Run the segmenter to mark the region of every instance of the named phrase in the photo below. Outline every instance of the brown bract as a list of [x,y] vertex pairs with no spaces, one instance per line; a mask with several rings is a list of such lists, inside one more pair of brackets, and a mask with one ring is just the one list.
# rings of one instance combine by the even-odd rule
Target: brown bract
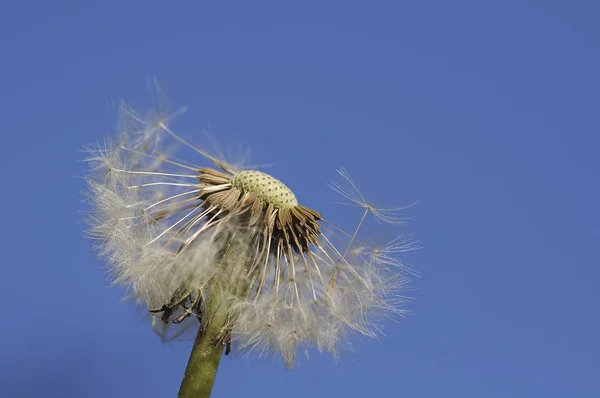
[[[232,215],[239,216],[245,227],[259,228],[274,248],[285,254],[291,250],[297,253],[308,252],[311,244],[316,245],[321,232],[317,221],[322,219],[319,213],[309,208],[296,204],[290,206],[282,204],[266,195],[262,195],[260,182],[249,187],[232,182],[236,176],[210,168],[202,168],[198,178],[204,184],[199,193],[203,208],[221,217]],[[274,183],[274,190],[288,190],[285,185],[271,177],[259,172],[252,172],[266,176],[270,179],[268,183]]]

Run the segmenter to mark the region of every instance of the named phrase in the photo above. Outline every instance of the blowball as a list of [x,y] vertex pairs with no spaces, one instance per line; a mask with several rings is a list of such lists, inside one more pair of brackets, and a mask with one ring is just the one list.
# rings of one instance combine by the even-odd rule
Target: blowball
[[[236,166],[192,144],[170,129],[170,117],[143,118],[124,105],[121,109],[121,128],[114,141],[89,149],[88,198],[92,208],[89,218],[91,236],[97,239],[99,255],[107,261],[115,283],[127,288],[131,297],[148,310],[155,330],[165,339],[175,338],[190,328],[204,328],[218,321],[220,330],[216,343],[225,345],[228,353],[232,345],[239,350],[279,354],[291,367],[299,350],[311,347],[337,355],[339,346],[352,331],[374,337],[379,329],[376,321],[383,316],[403,314],[404,297],[400,295],[411,271],[396,258],[396,254],[414,249],[414,242],[400,237],[382,247],[373,248],[361,242],[359,234],[369,213],[382,222],[399,223],[401,209],[377,209],[368,203],[345,170],[340,170],[341,182],[332,183],[332,188],[364,211],[354,232],[345,233],[323,217],[320,212],[301,205],[290,188],[269,174]],[[173,155],[174,144],[178,144],[183,152],[192,150],[195,158],[184,160]]]

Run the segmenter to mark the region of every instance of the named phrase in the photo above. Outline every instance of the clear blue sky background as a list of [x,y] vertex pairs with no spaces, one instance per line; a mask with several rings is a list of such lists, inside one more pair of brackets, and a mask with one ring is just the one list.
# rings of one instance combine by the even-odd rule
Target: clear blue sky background
[[175,126],[179,132],[194,134],[209,125],[225,145],[249,144],[259,156],[255,160],[276,165],[271,171],[291,186],[306,204],[336,215],[325,185],[339,166],[345,165],[369,195],[387,204],[421,203],[410,210],[415,219],[403,230],[412,232],[425,248],[407,258],[424,276],[416,282],[414,313],[399,324],[388,324],[382,341],[359,340],[337,365],[326,355],[314,355],[290,373],[281,364],[254,358],[225,358],[214,391],[214,397],[569,397],[600,397],[599,245],[600,49],[599,4],[593,1],[208,1],[4,1],[0,15],[0,99],[3,187],[2,261],[0,295],[3,311],[0,338],[0,397],[175,397],[191,343],[162,344],[132,303],[121,303],[122,290],[109,288],[102,266],[82,234],[80,190],[84,189],[81,147],[115,130],[115,103],[122,99],[142,108],[150,102],[145,79],[153,75],[165,84],[175,105],[189,105],[188,114]]

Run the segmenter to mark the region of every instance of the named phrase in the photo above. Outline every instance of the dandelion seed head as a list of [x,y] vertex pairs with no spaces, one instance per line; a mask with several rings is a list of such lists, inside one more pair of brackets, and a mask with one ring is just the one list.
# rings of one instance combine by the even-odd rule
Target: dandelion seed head
[[[291,367],[298,353],[312,347],[338,355],[341,344],[347,343],[352,332],[374,337],[381,331],[377,320],[404,314],[402,294],[410,273],[395,256],[408,250],[409,242],[401,237],[376,249],[360,242],[359,233],[364,219],[369,213],[382,222],[396,223],[398,219],[395,210],[376,209],[368,203],[345,170],[341,171],[342,183],[332,183],[332,188],[365,211],[353,234],[340,231],[317,211],[301,205],[290,187],[268,174],[252,169],[241,169],[183,138],[168,126],[173,116],[159,112],[159,117],[144,117],[123,104],[119,134],[115,139],[89,149],[88,199],[91,205],[89,235],[96,240],[99,254],[108,263],[114,284],[125,287],[129,296],[150,312],[154,330],[165,338],[180,336],[189,327],[202,328],[219,321],[219,343],[235,346],[241,352],[257,352],[262,355],[277,354]],[[196,158],[191,161],[175,157],[177,144],[194,152]]]

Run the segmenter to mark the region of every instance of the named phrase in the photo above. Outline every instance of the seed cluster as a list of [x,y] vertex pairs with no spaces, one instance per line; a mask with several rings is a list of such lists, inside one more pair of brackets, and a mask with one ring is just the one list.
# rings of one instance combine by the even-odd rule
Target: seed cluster
[[[199,324],[200,334],[210,336],[212,345],[223,345],[227,354],[232,343],[240,350],[274,351],[280,354],[291,367],[299,349],[313,345],[320,350],[338,354],[338,345],[351,330],[374,338],[379,328],[370,322],[370,315],[401,314],[404,296],[397,295],[405,287],[404,266],[394,255],[411,249],[404,239],[395,240],[382,248],[370,248],[360,242],[358,232],[369,212],[378,220],[393,224],[401,221],[399,209],[379,209],[371,206],[345,171],[339,171],[343,181],[330,186],[364,212],[352,234],[345,233],[323,218],[319,212],[301,205],[292,191],[278,179],[257,170],[243,170],[211,155],[180,137],[162,121],[149,120],[125,107],[124,129],[117,138],[118,145],[92,148],[90,154],[89,199],[94,209],[89,218],[92,236],[98,239],[102,255],[110,265],[116,283],[129,289],[136,300],[150,310],[154,330],[166,340],[178,338]],[[181,144],[194,151],[210,164],[198,165],[164,153],[175,144]]]
[[252,169],[234,174],[229,174],[210,168],[200,168],[199,180],[205,185],[200,191],[199,198],[207,214],[213,214],[221,218],[236,215],[248,214],[247,226],[252,227],[259,225],[263,226],[268,237],[274,241],[271,249],[267,251],[270,256],[278,250],[290,249],[298,253],[310,251],[308,246],[317,244],[318,237],[321,233],[318,221],[322,219],[319,213],[306,207],[299,205],[294,194],[286,185],[269,175]]

